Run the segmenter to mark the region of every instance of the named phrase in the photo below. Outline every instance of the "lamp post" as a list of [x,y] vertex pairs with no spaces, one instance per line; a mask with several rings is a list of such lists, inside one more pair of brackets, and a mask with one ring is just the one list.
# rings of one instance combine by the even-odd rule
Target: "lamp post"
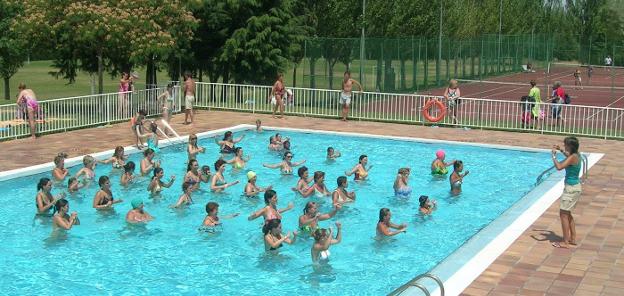
[[499,29],[498,48],[497,67],[498,73],[500,73],[500,66],[501,62],[500,60],[501,56],[502,30],[502,4],[503,6],[502,0],[500,0],[499,5]]
[[440,14],[439,19],[439,24],[438,45],[438,59],[436,63],[436,82],[439,87],[440,83],[440,65],[442,57],[442,29],[443,19],[442,21],[443,13],[443,0],[440,0],[440,4],[439,11]]
[[362,27],[361,31],[360,52],[360,68],[359,75],[360,83],[365,86],[364,75],[364,68],[365,48],[365,20],[364,22],[365,16],[366,0],[362,0]]

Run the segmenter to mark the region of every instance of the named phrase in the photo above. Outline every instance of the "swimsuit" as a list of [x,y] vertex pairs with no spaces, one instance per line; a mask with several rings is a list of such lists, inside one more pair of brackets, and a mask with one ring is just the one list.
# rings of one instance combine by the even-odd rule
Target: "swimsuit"
[[395,196],[397,197],[401,197],[406,198],[410,196],[412,192],[412,190],[410,187],[406,186],[404,187],[402,187],[397,190],[395,190]]
[[155,152],[153,153],[157,153],[159,152],[159,148],[153,139],[151,137],[147,139],[147,144],[148,148],[152,149]]
[[221,153],[228,154],[236,153],[235,152],[235,148],[237,147],[232,146],[232,147],[225,145],[223,145],[221,149]]
[[433,169],[431,173],[431,174],[435,176],[437,175],[438,176],[445,175],[449,172],[448,171],[446,167],[435,167],[434,171]]
[[324,192],[322,192],[319,190],[318,189],[316,185],[317,184],[313,185],[314,186],[315,196],[318,197],[323,197],[325,196]]
[[319,261],[329,261],[329,258],[331,254],[329,250],[328,248],[328,250],[324,250],[319,253]]
[[155,181],[157,182],[155,186],[153,187],[152,192],[157,193],[159,193],[162,189],[160,183],[160,181],[159,180]]
[[234,162],[233,163],[233,167],[237,169],[240,169],[244,167],[244,164],[241,164],[241,162],[236,161]]
[[362,180],[366,178],[368,174],[368,172],[362,167],[356,172],[355,173],[355,180]]

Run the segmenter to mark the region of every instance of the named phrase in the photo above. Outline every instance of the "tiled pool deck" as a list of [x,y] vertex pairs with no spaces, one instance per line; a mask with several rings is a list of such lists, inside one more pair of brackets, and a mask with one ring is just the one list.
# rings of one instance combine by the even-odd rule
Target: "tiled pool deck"
[[[561,233],[557,201],[528,229],[485,271],[464,291],[465,295],[624,295],[624,172],[624,142],[585,138],[581,138],[581,150],[585,152],[598,152],[606,154],[589,172],[589,179],[584,186],[582,198],[573,213],[577,227],[577,247],[569,250],[552,248],[550,241],[558,240]],[[284,119],[274,119],[269,116],[245,113],[201,111],[197,115],[194,125],[182,125],[183,115],[174,116],[172,127],[181,135],[227,127],[243,123],[253,124],[258,117],[264,125],[287,127],[414,137],[544,148],[550,148],[554,144],[561,144],[564,136],[558,136],[449,128],[435,128],[395,124],[351,121],[347,123],[336,120],[296,117]],[[126,146],[133,144],[128,122],[107,127],[87,129],[43,136],[37,140],[21,139],[0,143],[0,172],[51,161],[58,152],[65,151],[72,157],[111,149],[118,145]]]

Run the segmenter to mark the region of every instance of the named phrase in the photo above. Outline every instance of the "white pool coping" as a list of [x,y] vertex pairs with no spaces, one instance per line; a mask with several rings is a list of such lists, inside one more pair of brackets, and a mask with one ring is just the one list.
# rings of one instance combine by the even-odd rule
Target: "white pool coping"
[[[441,278],[447,295],[458,295],[464,290],[531,225],[560,197],[564,185],[562,172],[552,174],[497,218],[473,236],[429,272]],[[492,144],[474,143],[409,137],[387,136],[370,134],[264,126],[266,131],[287,131],[309,133],[339,135],[357,137],[409,141],[424,143],[435,143],[451,145],[464,145],[489,148],[533,152],[548,152],[548,149]],[[0,181],[12,179],[51,171],[54,167],[53,161],[23,168],[0,172]],[[255,128],[254,125],[242,124],[234,126],[196,134],[200,138],[214,137],[228,131],[237,132]],[[159,141],[159,147],[164,147],[189,141],[187,135]],[[431,295],[440,295],[440,290],[433,280],[425,279],[417,281],[431,291]],[[605,155],[601,153],[584,153],[588,159],[588,170]],[[113,154],[114,150],[108,150],[90,155],[99,160],[107,159]],[[65,159],[66,168],[76,165],[81,165],[83,156]],[[423,295],[421,290],[411,286],[399,295]],[[142,151],[133,146],[128,146],[124,149],[126,154],[140,153]],[[403,283],[397,283],[397,289]]]

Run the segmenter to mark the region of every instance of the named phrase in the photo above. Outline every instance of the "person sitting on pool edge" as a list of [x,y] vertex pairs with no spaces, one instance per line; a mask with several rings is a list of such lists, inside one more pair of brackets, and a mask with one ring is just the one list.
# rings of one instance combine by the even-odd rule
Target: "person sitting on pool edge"
[[126,217],[126,221],[133,224],[140,223],[145,223],[150,221],[154,219],[148,212],[144,210],[144,204],[142,199],[137,197],[131,201],[132,209],[127,213]]
[[437,209],[437,202],[434,200],[430,200],[428,196],[424,195],[421,195],[419,199],[419,212],[423,215],[429,215],[433,213],[433,211]]
[[56,229],[62,229],[67,230],[71,229],[75,225],[80,225],[80,221],[75,211],[68,215],[69,208],[68,201],[63,198],[58,200],[55,204],[54,208],[53,223],[53,227],[56,231]]
[[334,160],[339,157],[341,156],[341,154],[338,150],[337,152],[333,147],[328,147],[327,150],[327,156],[326,156],[328,160]]
[[340,243],[342,235],[341,230],[341,224],[338,220],[335,224],[337,228],[337,233],[335,238],[332,237],[332,229],[316,229],[313,234],[315,241],[311,249],[311,255],[313,263],[323,263],[329,261],[330,254],[329,247],[332,245]]
[[460,160],[456,160],[454,163],[454,170],[452,174],[450,175],[449,179],[451,188],[451,192],[453,195],[457,195],[461,192],[462,188],[463,178],[469,174],[469,171],[466,171],[466,172],[462,174],[463,168],[463,162]]
[[[297,235],[297,231],[289,232],[285,235],[282,232],[282,227],[281,220],[277,218],[266,221],[268,222],[263,226],[265,249],[267,251],[275,251],[282,247],[282,243],[285,242],[291,245],[295,243]],[[290,238],[292,233],[292,239]]]
[[369,168],[366,167],[368,160],[368,159],[367,155],[361,155],[359,158],[359,162],[349,171],[345,172],[345,176],[350,176],[354,173],[354,180],[356,181],[365,180],[373,166],[371,165],[367,167]]
[[[390,209],[386,208],[381,208],[379,214],[379,220],[377,224],[376,231],[378,239],[379,238],[388,236],[392,236],[396,235],[400,233],[405,233],[408,225],[404,223],[399,225],[395,224],[390,221],[391,215]],[[398,231],[391,231],[391,229],[395,229]]]
[[447,174],[448,172],[447,167],[452,165],[456,162],[454,160],[450,162],[445,162],[445,154],[444,150],[441,150],[441,149],[436,151],[436,159],[434,159],[431,165],[431,174],[434,176],[443,176]]

